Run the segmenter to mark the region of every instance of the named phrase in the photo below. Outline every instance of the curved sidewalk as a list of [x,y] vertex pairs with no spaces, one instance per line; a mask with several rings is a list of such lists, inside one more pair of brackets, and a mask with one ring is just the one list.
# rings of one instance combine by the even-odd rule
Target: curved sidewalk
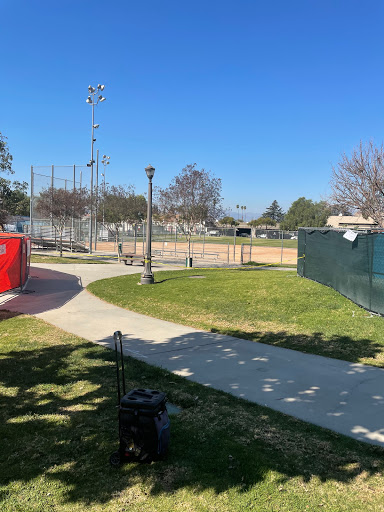
[[205,385],[210,386],[357,439],[384,447],[384,369],[336,360],[203,331],[152,318],[125,310],[101,301],[86,291],[84,287],[94,280],[125,274],[140,273],[141,266],[73,264],[40,264],[31,267],[31,277],[26,292],[1,305],[0,308],[34,315],[67,331],[89,340],[113,348],[113,331],[120,330],[124,336],[124,347],[127,354],[154,365],[161,366],[174,373]]

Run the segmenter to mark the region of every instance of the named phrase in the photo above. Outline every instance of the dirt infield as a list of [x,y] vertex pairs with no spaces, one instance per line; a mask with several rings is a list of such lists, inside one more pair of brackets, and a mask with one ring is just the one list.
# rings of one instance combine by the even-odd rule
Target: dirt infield
[[[233,245],[194,242],[191,245],[191,255],[196,262],[201,261],[207,262],[228,263],[241,263],[241,245],[236,245],[235,252]],[[253,261],[261,263],[278,263],[295,264],[297,261],[297,249],[291,248],[283,248],[275,247],[255,246],[243,245],[243,262]],[[185,259],[188,255],[188,247],[186,242],[177,242],[176,248],[174,242],[152,242],[152,254],[154,257],[178,259]],[[143,255],[143,244],[141,243],[136,245],[136,250],[133,242],[124,242],[123,247],[123,252]],[[102,242],[97,244],[98,251],[106,251],[111,252],[116,250],[116,245],[112,242]]]

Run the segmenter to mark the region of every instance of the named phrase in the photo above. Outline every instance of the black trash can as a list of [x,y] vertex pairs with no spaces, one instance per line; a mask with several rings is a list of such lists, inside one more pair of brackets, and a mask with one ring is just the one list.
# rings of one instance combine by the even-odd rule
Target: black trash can
[[187,257],[186,260],[186,267],[192,268],[192,259],[191,257]]

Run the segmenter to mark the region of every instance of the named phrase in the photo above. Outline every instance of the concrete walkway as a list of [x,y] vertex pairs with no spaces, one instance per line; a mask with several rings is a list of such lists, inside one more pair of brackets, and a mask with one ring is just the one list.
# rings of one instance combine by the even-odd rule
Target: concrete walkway
[[[307,354],[203,331],[155,319],[119,308],[99,300],[84,289],[91,281],[123,274],[140,273],[142,266],[74,264],[36,264],[31,269],[31,277],[25,294],[18,295],[2,304],[0,308],[31,314],[65,330],[102,345],[112,347],[114,331],[119,330],[123,332],[125,352],[148,363],[166,368],[174,373],[205,385],[221,390],[357,439],[384,447],[384,370],[372,367]],[[163,267],[154,270],[165,270],[173,267]]]

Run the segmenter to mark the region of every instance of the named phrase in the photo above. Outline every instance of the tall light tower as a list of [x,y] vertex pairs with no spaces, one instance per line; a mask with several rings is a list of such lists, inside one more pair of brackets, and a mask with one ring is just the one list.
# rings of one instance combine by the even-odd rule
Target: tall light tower
[[101,162],[104,166],[104,172],[102,173],[103,179],[103,214],[102,219],[103,227],[104,229],[105,217],[105,213],[104,204],[105,198],[106,178],[106,166],[110,164],[110,156],[108,156],[104,154]]
[[[88,87],[89,96],[85,101],[92,106],[92,118],[91,141],[91,158],[90,162],[87,166],[91,167],[90,194],[90,212],[89,235],[89,253],[92,253],[92,240],[93,236],[92,231],[93,205],[93,164],[95,163],[94,156],[94,143],[96,140],[94,137],[94,130],[98,128],[100,124],[95,124],[94,119],[94,108],[99,102],[103,102],[106,98],[102,96],[101,92],[104,90],[105,86],[100,84],[98,84],[97,88],[93,87],[90,84]],[[97,96],[95,100],[96,94]]]

